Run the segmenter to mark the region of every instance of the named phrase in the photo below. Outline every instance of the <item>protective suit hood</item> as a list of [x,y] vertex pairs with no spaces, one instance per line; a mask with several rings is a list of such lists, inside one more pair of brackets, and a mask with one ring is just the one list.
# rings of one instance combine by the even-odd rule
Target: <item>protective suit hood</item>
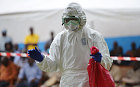
[[68,27],[66,24],[65,26],[64,19],[70,16],[71,17],[76,17],[80,19],[79,24],[79,29],[78,30],[82,29],[85,25],[86,23],[86,16],[80,5],[76,3],[70,3],[66,8],[63,13],[62,20],[62,24],[64,24],[64,26],[67,30],[68,28]]

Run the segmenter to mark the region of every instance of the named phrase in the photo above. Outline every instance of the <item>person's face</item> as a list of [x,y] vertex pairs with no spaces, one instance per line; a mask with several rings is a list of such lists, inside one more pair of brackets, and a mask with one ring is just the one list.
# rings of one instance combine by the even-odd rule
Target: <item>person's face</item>
[[1,62],[1,64],[2,64],[7,67],[9,62],[8,58],[5,57]]
[[54,35],[54,33],[52,31],[51,34],[52,38]]
[[54,38],[54,33],[52,31],[51,34],[50,33],[51,36],[52,41]]
[[118,43],[116,42],[114,42],[114,49],[118,48]]
[[11,50],[11,45],[9,44],[6,45],[6,49],[7,51]]
[[136,49],[136,44],[134,43],[131,44],[132,49]]
[[69,30],[71,31],[75,31],[79,29],[80,25],[80,18],[73,16],[67,16],[67,17],[63,19],[64,23],[64,27]]
[[33,28],[30,28],[30,34],[33,34]]
[[3,32],[2,35],[3,36],[5,37],[6,36],[6,32]]
[[34,60],[30,58],[28,60],[29,65],[32,66],[34,62]]
[[15,50],[18,50],[18,44],[15,44],[14,46]]

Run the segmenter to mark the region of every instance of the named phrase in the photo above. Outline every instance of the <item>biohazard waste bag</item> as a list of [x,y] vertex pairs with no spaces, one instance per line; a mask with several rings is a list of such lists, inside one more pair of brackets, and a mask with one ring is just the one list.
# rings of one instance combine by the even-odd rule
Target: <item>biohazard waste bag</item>
[[[89,77],[89,83],[90,87],[115,87],[115,84],[108,70],[103,67],[99,62],[94,61],[94,60],[92,57],[89,61],[87,69]],[[91,47],[90,50],[91,50],[91,54],[95,54],[100,51],[95,47]]]

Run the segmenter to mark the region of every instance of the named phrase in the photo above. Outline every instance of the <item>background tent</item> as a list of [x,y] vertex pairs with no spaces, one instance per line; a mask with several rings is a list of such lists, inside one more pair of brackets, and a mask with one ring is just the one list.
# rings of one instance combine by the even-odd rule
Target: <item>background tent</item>
[[[31,26],[35,29],[35,33],[37,33],[40,37],[40,42],[39,46],[42,51],[43,49],[44,43],[50,38],[49,35],[51,31],[55,31],[55,35],[58,33],[63,30],[63,26],[61,24],[61,19],[64,8],[71,2],[78,2],[84,9],[87,16],[88,23],[90,27],[95,29],[102,33],[106,40],[108,44],[110,51],[112,48],[113,42],[116,41],[120,44],[119,45],[123,47],[124,51],[125,52],[130,49],[130,43],[134,41],[139,48],[140,44],[140,1],[138,0],[123,0],[123,3],[122,0],[93,0],[58,0],[25,0],[1,0],[0,3],[0,31],[4,29],[7,29],[8,33],[8,35],[12,37],[14,43],[18,43],[23,44],[24,39],[27,34],[29,34],[29,29]],[[22,49],[24,45],[20,45]]]

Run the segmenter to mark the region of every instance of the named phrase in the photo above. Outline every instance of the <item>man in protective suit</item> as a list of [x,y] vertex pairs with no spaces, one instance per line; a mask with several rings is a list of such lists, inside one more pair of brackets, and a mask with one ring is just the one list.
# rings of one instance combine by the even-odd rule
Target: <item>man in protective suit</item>
[[109,70],[112,64],[112,60],[110,57],[108,48],[106,43],[102,35],[98,32],[85,26],[86,22],[86,18],[85,14],[82,9],[80,5],[76,3],[70,3],[66,9],[64,11],[62,18],[62,25],[64,25],[65,30],[64,30],[58,34],[57,35],[53,41],[50,47],[50,55],[48,56],[40,53],[37,48],[28,51],[28,55],[32,58],[36,60],[37,65],[39,66],[41,70],[48,72],[49,71],[51,72],[56,71],[60,71],[62,74],[60,83],[60,87],[89,87],[89,81],[87,69],[88,63],[90,58],[90,47],[94,46],[98,48],[100,52],[98,55],[103,57],[102,58],[98,58],[94,57],[94,60],[100,62],[105,68]]

